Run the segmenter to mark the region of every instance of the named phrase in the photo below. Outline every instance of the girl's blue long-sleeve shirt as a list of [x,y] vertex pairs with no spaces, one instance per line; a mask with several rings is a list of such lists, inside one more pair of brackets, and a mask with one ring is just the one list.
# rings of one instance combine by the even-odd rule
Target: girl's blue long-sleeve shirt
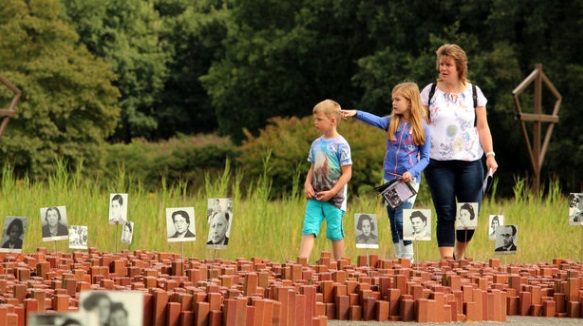
[[[426,138],[425,143],[419,146],[414,144],[410,124],[402,122],[397,129],[395,135],[396,141],[391,141],[387,135],[386,149],[383,166],[384,172],[384,179],[389,180],[401,177],[405,172],[409,172],[414,179],[419,183],[420,181],[421,172],[426,168],[429,163],[430,139],[430,133],[427,124],[423,121],[423,127]],[[388,127],[390,123],[390,117],[380,117],[364,111],[357,110],[355,118],[368,124],[379,128],[388,132]]]

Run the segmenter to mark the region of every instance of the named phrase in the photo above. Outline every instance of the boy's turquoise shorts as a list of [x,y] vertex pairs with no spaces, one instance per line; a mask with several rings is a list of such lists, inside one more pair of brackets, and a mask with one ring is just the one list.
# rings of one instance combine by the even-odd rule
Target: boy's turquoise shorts
[[343,225],[343,217],[346,212],[327,202],[322,202],[315,199],[308,199],[306,209],[302,234],[307,235],[313,234],[316,238],[318,236],[322,222],[326,218],[326,237],[332,241],[337,241],[344,238]]

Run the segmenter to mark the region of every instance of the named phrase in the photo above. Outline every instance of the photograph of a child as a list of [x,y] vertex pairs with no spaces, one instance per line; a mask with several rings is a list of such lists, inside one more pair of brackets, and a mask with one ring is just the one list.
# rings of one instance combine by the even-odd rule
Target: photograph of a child
[[355,224],[356,246],[358,248],[379,248],[378,237],[378,229],[377,218],[376,214],[355,214]]
[[233,218],[232,211],[232,198],[212,198],[207,200],[209,206],[207,220],[209,231],[207,239],[207,248],[212,249],[226,249],[228,245],[231,227]]
[[455,224],[455,230],[461,230],[476,229],[478,225],[478,202],[461,202],[457,204],[457,214]]
[[489,224],[488,232],[489,240],[496,240],[496,231],[498,227],[504,225],[504,216],[502,215],[489,215],[489,219],[488,226]]
[[130,221],[126,221],[124,225],[122,231],[121,238],[121,242],[128,244],[131,244],[133,237],[134,226],[134,222]]
[[194,207],[181,207],[177,208],[166,208],[167,234],[167,242],[177,242],[194,241],[196,240],[195,221],[195,216]]
[[69,229],[69,249],[88,249],[88,227],[79,225],[71,225]]
[[583,225],[583,193],[570,193],[569,198],[569,225]]
[[109,224],[124,224],[127,220],[127,212],[128,204],[127,206],[128,194],[124,193],[118,194],[113,193],[110,194],[109,217]]
[[6,216],[2,236],[0,252],[11,252],[18,253],[22,252],[23,242],[26,231],[27,221],[27,217]]
[[427,209],[403,209],[403,239],[411,241],[431,241],[431,210]]
[[143,293],[138,291],[80,291],[79,312],[87,316],[97,315],[98,321],[97,326],[119,326],[142,325],[143,321]]
[[49,241],[64,240],[68,239],[68,227],[66,210],[66,206],[53,206],[53,207],[40,208],[40,214],[42,229],[42,237],[44,242]]

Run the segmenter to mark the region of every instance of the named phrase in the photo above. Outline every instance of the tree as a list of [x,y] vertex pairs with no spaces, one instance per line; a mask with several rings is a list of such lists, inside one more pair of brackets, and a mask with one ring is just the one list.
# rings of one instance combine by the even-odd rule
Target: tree
[[163,29],[163,24],[158,13],[154,8],[152,0],[99,0],[95,1],[75,0],[62,0],[66,8],[66,12],[70,22],[78,33],[91,52],[107,61],[117,76],[116,85],[120,90],[122,95],[119,101],[119,105],[122,109],[121,119],[113,139],[128,142],[135,137],[150,137],[158,127],[158,123],[155,117],[157,109],[154,105],[164,86],[168,73],[166,65],[169,59],[169,52],[166,44],[161,41],[161,33]]
[[157,110],[153,113],[159,125],[154,138],[167,138],[180,133],[190,134],[197,133],[208,133],[216,131],[218,126],[216,114],[206,90],[202,87],[199,77],[206,74],[213,61],[219,60],[223,53],[222,41],[226,36],[226,23],[229,18],[229,11],[221,0],[198,1],[172,0],[156,0],[155,7],[164,23],[164,27],[161,37],[164,43],[168,44],[171,55],[167,65],[169,73],[163,89],[155,104]]
[[[56,0],[5,0],[0,5],[0,70],[5,77],[22,90],[22,97],[17,109],[17,118],[12,120],[3,137],[0,147],[2,161],[11,163],[19,175],[30,172],[34,176],[40,176],[52,170],[55,158],[63,159],[73,165],[83,161],[87,167],[100,168],[104,162],[102,157],[104,141],[114,130],[119,112],[116,102],[120,92],[112,85],[115,77],[105,62],[95,57],[81,44],[75,31],[62,19],[60,3]],[[7,92],[0,92],[2,99],[7,96]]]
[[270,117],[306,116],[310,114],[314,104],[326,98],[332,98],[345,107],[352,107],[361,90],[349,82],[357,68],[355,60],[369,51],[370,45],[362,20],[358,18],[359,2],[347,0],[339,1],[318,0],[314,1],[287,1],[254,0],[232,2],[232,12],[225,43],[225,53],[223,59],[213,64],[207,75],[200,78],[211,98],[218,118],[219,133],[231,135],[236,142],[242,140],[244,126],[255,135]]

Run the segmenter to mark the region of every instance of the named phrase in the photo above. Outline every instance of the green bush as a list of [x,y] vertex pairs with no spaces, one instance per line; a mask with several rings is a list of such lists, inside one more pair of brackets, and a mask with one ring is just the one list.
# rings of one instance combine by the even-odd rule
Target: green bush
[[152,190],[165,184],[172,185],[183,183],[191,184],[193,189],[198,189],[204,185],[204,174],[218,175],[224,169],[227,158],[233,155],[233,146],[227,138],[223,138],[212,135],[198,135],[191,137],[180,137],[161,142],[151,143],[144,140],[135,140],[129,144],[115,144],[108,147],[107,152],[107,176],[113,180],[122,175],[128,175],[131,182],[136,182],[143,185],[147,190]]

